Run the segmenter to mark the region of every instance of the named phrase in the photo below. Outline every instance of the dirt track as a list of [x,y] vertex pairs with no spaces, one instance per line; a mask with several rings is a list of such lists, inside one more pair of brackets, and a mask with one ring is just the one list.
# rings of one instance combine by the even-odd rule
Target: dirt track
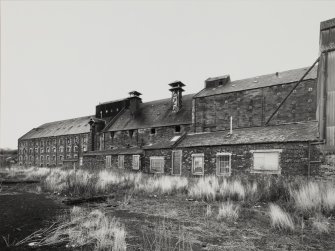
[[[6,250],[6,244],[3,237],[7,239],[10,243],[17,242],[35,231],[51,224],[49,223],[54,220],[57,215],[65,208],[60,204],[42,194],[37,194],[26,192],[29,188],[29,186],[25,186],[24,188],[16,186],[3,186],[0,192],[0,250]],[[7,250],[27,250],[27,247],[21,248],[13,248],[13,247]]]

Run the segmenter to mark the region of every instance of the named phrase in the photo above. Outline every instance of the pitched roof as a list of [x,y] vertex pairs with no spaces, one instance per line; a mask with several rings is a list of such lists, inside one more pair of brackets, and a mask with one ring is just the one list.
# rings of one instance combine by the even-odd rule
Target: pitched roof
[[88,123],[91,117],[94,117],[94,115],[90,116],[88,116],[76,118],[65,120],[52,122],[44,124],[36,128],[34,128],[20,138],[22,140],[37,138],[46,137],[47,137],[76,134],[87,133],[90,131],[90,127]]
[[[303,68],[279,72],[278,71],[278,75],[275,73],[254,77],[240,80],[232,81],[214,88],[206,88],[199,92],[195,97],[202,97],[220,94],[225,93],[234,92],[244,90],[259,88],[276,85],[295,82],[299,81],[300,79],[308,69],[310,67],[305,67],[307,68]],[[315,66],[307,75],[304,80],[312,79],[316,79],[317,75],[317,66]],[[214,80],[217,78],[210,78]]]
[[194,94],[183,95],[183,104],[181,110],[176,113],[172,113],[171,98],[142,103],[140,104],[136,115],[132,115],[129,109],[124,110],[124,112],[116,119],[114,123],[105,129],[107,131],[129,130],[133,129],[146,128],[166,126],[182,124],[191,124],[192,120],[192,99]]
[[179,143],[177,147],[211,146],[214,145],[226,145],[247,144],[279,142],[295,142],[314,141],[318,139],[318,124],[315,120],[310,122],[286,124],[272,126],[260,127],[246,128],[234,129],[232,135],[229,134],[229,130],[207,133],[201,133],[189,134]]

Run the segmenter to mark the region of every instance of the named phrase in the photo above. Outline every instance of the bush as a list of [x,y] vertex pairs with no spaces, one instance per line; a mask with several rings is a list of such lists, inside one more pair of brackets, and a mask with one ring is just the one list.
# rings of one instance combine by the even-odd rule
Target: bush
[[290,215],[283,210],[277,205],[271,203],[269,207],[269,214],[271,219],[271,223],[272,227],[283,230],[289,230],[293,231],[294,229],[294,224],[292,219]]

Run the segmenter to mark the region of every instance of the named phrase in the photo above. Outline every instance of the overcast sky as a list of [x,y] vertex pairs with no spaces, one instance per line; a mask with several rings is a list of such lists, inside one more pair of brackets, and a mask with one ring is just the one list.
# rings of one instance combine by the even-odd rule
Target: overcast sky
[[127,97],[129,91],[136,90],[143,93],[143,101],[147,101],[170,97],[167,84],[178,79],[186,84],[186,93],[193,93],[202,90],[205,78],[228,74],[234,80],[291,69],[310,66],[318,56],[319,36],[319,22],[335,17],[335,1],[329,1],[163,1],[50,1],[33,1],[1,0],[1,96],[0,147],[16,148],[18,138],[31,129],[47,122],[94,114],[95,106],[100,102]]

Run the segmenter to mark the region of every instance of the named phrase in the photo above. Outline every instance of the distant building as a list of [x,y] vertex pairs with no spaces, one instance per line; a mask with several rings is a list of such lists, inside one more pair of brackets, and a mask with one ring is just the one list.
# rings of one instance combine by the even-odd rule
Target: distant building
[[206,79],[204,89],[195,94],[183,95],[185,86],[180,80],[169,84],[170,98],[148,102],[142,102],[141,93],[133,90],[128,98],[104,103],[97,105],[95,115],[49,123],[33,129],[19,139],[19,163],[23,165],[53,166],[64,165],[92,168],[116,168],[155,173],[163,173],[175,175],[203,175],[207,174],[228,175],[242,173],[293,174],[311,175],[320,173],[320,154],[331,160],[335,153],[335,18],[321,23],[320,48],[320,62],[310,67],[281,72],[240,80],[232,80],[229,75]]

